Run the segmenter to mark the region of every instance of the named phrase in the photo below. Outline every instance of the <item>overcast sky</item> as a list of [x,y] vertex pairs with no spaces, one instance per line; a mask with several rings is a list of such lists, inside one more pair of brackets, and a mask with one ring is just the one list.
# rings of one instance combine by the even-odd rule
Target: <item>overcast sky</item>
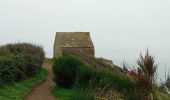
[[120,63],[124,61],[134,62],[138,57],[140,52],[144,53],[147,47],[158,60],[158,63],[168,63],[169,65],[170,59],[170,0],[0,0],[0,45],[13,42],[30,42],[43,45],[46,52],[47,56],[52,56],[53,52],[53,47],[55,32],[59,32],[86,31],[91,32],[91,36],[95,46],[96,56],[100,56],[111,59],[116,63]]

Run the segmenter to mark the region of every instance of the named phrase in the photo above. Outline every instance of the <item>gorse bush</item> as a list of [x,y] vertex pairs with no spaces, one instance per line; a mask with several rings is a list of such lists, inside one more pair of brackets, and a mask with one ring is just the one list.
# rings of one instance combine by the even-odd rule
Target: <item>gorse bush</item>
[[8,84],[14,81],[20,80],[20,79],[28,77],[34,74],[39,70],[42,65],[42,64],[44,57],[44,53],[43,49],[39,46],[34,45],[26,43],[20,43],[16,44],[9,44],[5,46],[0,47],[0,83],[1,85],[6,84]]
[[21,54],[28,58],[29,60],[30,61],[39,65],[41,65],[43,61],[45,54],[43,48],[40,46],[27,43],[19,43],[17,44],[10,44],[6,45],[6,47],[11,53],[16,54]]
[[54,58],[53,70],[54,74],[55,75],[54,80],[58,86],[59,85],[60,87],[64,87],[69,88],[73,86],[75,82],[76,74],[77,76],[77,71],[79,66],[83,65],[83,63],[78,59],[74,57],[68,56],[63,56],[65,57]]
[[18,80],[25,77],[25,75],[24,71],[26,66],[25,67],[25,62],[23,58],[23,57],[16,55],[11,55],[9,56],[8,54],[8,57],[4,57],[0,56],[0,84],[7,84],[13,81]]
[[9,49],[10,52],[17,55],[18,54],[24,56],[25,60],[26,58],[25,62],[28,67],[27,66],[27,70],[26,74],[28,75],[32,75],[32,74],[37,72],[42,65],[45,54],[43,48],[40,46],[35,45],[27,43],[20,43],[16,44],[10,44],[6,45],[7,49]]

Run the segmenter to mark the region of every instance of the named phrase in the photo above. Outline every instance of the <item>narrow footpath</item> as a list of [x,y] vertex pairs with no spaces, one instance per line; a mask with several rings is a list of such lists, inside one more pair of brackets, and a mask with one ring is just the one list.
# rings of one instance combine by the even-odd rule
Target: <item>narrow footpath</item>
[[55,84],[52,79],[53,75],[52,69],[52,65],[49,63],[44,63],[43,65],[46,70],[48,71],[48,75],[45,81],[42,83],[34,87],[28,96],[25,97],[25,100],[56,100],[54,96],[52,94],[50,89],[55,86]]

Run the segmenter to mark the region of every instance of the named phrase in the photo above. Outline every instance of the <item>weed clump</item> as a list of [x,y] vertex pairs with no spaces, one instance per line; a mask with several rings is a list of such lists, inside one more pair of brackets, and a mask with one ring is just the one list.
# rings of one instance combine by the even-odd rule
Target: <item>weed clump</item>
[[155,79],[156,72],[157,68],[157,64],[156,66],[154,57],[149,54],[148,49],[147,52],[145,55],[145,56],[140,55],[140,57],[137,62],[138,65],[136,69],[130,71],[129,72],[127,67],[124,63],[124,70],[129,76],[133,78],[136,84],[136,86],[134,90],[135,92],[136,98],[137,96],[139,100],[144,100],[142,99],[149,100],[156,99],[157,97],[154,91]]

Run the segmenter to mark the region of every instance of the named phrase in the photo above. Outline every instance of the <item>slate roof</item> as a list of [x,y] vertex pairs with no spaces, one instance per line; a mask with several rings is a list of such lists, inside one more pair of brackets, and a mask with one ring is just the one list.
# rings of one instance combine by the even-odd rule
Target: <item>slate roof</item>
[[94,48],[93,42],[92,41],[90,37],[90,33],[88,32],[56,32],[56,36],[59,36],[55,38],[59,39],[60,48],[61,47],[74,47],[89,48]]

